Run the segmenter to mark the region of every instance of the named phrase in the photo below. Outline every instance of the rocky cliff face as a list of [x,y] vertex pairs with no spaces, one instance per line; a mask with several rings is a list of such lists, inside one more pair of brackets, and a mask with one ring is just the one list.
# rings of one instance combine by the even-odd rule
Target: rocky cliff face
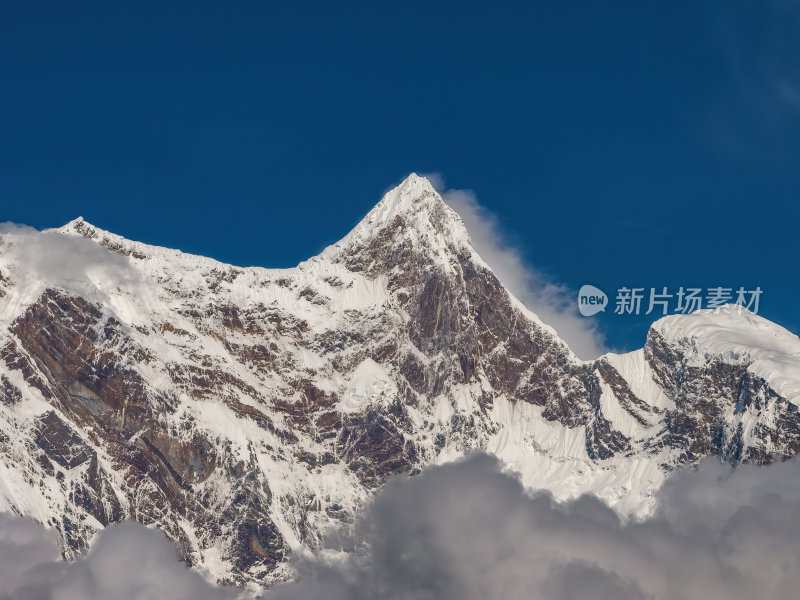
[[[511,296],[471,247],[461,221],[424,179],[413,175],[385,197],[349,235],[314,258],[288,270],[243,269],[126,240],[77,220],[50,234],[4,233],[0,254],[0,510],[25,514],[59,531],[66,557],[87,546],[98,529],[128,518],[161,527],[177,543],[185,560],[220,582],[269,581],[287,577],[286,556],[301,547],[317,547],[328,530],[348,527],[361,505],[386,478],[481,449],[498,454],[533,488],[549,488],[560,498],[593,491],[626,513],[643,514],[652,509],[653,494],[674,467],[712,454],[728,461],[767,463],[796,454],[800,448],[800,339],[754,315],[734,310],[664,318],[653,326],[643,351],[580,362],[554,332]],[[38,273],[23,256],[28,244],[63,237],[113,257],[115,268],[86,268],[80,276]]]

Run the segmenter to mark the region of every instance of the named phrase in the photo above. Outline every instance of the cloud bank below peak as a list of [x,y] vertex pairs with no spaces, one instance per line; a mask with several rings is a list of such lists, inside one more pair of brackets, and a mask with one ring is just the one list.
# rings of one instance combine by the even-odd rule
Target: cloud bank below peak
[[430,467],[414,478],[398,478],[385,486],[358,525],[356,539],[349,545],[367,550],[342,557],[320,555],[297,563],[300,582],[278,586],[266,594],[266,600],[483,600],[490,597],[511,600],[652,600],[656,599],[697,600],[709,598],[777,600],[796,596],[800,573],[800,463],[794,461],[766,467],[748,465],[735,469],[709,458],[695,470],[680,470],[660,492],[660,509],[652,520],[625,523],[599,499],[587,496],[568,503],[557,503],[546,493],[530,496],[516,477],[505,472],[501,463],[491,456],[478,454],[456,463]]
[[0,514],[0,600],[36,600],[40,599],[63,600],[140,600],[144,598],[183,600],[222,600],[235,598],[235,590],[215,587],[208,584],[201,575],[191,570],[178,560],[175,546],[160,532],[135,523],[124,523],[110,527],[102,532],[87,555],[73,562],[60,561],[55,535],[36,524],[18,516]]
[[[800,583],[800,460],[766,466],[744,465],[735,469],[712,458],[673,474],[659,493],[659,508],[651,520],[623,522],[612,509],[588,495],[567,503],[558,503],[547,493],[532,494],[491,455],[475,454],[459,461],[427,468],[414,477],[400,476],[385,485],[356,522],[353,533],[332,534],[321,551],[296,553],[293,566],[299,580],[259,592],[264,600],[482,600],[495,597],[510,600],[656,600],[699,600],[708,598],[781,600],[795,596]],[[131,522],[103,530],[89,554],[68,564],[59,560],[55,537],[36,524],[16,516],[0,514],[0,599],[80,600],[162,598],[209,600],[256,598],[259,590],[213,587],[179,561],[174,547],[162,533]]]

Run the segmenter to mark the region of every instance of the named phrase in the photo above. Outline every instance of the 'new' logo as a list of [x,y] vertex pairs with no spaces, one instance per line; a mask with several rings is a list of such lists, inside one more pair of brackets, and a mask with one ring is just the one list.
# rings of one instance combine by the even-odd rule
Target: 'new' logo
[[584,284],[580,289],[578,295],[578,304],[579,312],[584,316],[591,316],[601,311],[605,311],[607,304],[607,297],[605,293],[597,287],[588,284]]

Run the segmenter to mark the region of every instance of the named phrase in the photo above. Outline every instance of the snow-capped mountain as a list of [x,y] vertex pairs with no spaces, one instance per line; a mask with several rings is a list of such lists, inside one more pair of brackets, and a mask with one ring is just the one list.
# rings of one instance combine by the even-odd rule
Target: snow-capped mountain
[[0,236],[0,510],[26,515],[59,531],[66,557],[87,546],[99,529],[128,518],[159,526],[178,544],[185,560],[219,582],[271,581],[289,576],[285,559],[301,548],[316,548],[330,528],[348,528],[361,506],[387,478],[482,449],[500,456],[532,488],[548,488],[560,499],[591,491],[629,515],[644,515],[653,509],[654,494],[673,468],[711,454],[732,462],[767,463],[796,454],[800,448],[800,339],[773,323],[736,307],[663,318],[652,325],[644,350],[581,362],[552,329],[507,292],[472,247],[462,221],[423,178],[413,175],[392,191],[341,241],[293,269],[237,268],[208,259],[126,240],[77,219],[60,229],[42,233],[10,228]]

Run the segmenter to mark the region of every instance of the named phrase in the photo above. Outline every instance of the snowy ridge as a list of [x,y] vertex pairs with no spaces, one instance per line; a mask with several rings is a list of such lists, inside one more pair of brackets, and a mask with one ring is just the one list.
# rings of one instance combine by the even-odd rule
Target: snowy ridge
[[670,342],[686,348],[693,360],[700,365],[709,360],[717,360],[728,363],[746,365],[750,372],[768,381],[777,393],[800,406],[800,338],[780,326],[752,313],[743,307],[729,304],[714,310],[699,310],[690,315],[672,316],[659,319],[652,328],[660,333]]
[[83,549],[106,524],[130,517],[161,528],[179,545],[185,559],[212,579],[234,583],[286,579],[289,554],[318,546],[328,530],[349,527],[362,505],[388,477],[455,459],[477,448],[499,455],[530,489],[548,489],[559,499],[594,492],[629,517],[652,512],[655,492],[674,468],[710,454],[734,462],[771,462],[800,452],[800,426],[794,404],[800,396],[799,338],[755,315],[730,310],[664,318],[654,324],[644,350],[580,362],[551,328],[509,293],[472,248],[462,221],[424,178],[413,175],[392,191],[342,240],[292,269],[239,268],[201,257],[130,241],[77,219],[62,228],[41,233],[20,229],[0,232],[0,509],[29,516],[58,530],[67,556]]

